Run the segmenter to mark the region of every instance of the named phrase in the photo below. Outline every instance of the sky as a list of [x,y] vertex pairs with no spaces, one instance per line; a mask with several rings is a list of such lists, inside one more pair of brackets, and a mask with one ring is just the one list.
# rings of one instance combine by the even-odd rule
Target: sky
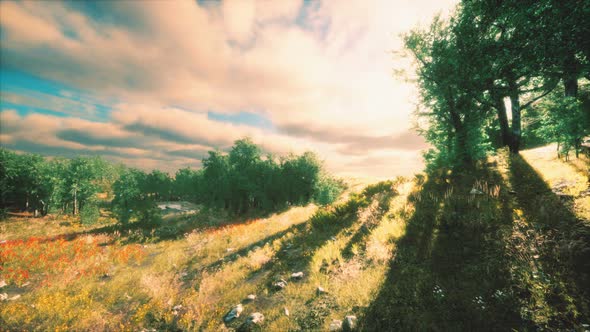
[[268,153],[282,155],[310,150],[317,153],[331,172],[345,176],[391,177],[414,173],[422,167],[420,151],[428,146],[414,131],[417,92],[415,86],[393,75],[394,68],[410,68],[409,60],[393,56],[392,52],[402,50],[401,34],[419,26],[426,26],[437,13],[447,14],[456,5],[455,0],[390,0],[298,1],[294,0],[164,1],[132,1],[60,2],[54,1],[0,2],[0,142],[3,148],[52,156],[100,155],[113,161],[148,170],[156,168],[171,172],[184,167],[198,168],[209,150],[216,149],[227,151],[235,140],[248,136]]

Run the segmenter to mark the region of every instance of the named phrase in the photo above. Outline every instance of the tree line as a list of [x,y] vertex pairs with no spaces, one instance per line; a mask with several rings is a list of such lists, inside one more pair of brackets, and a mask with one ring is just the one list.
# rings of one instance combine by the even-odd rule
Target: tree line
[[421,134],[434,146],[425,155],[427,163],[432,167],[455,167],[472,163],[494,149],[506,146],[515,154],[525,146],[557,142],[561,153],[567,156],[572,149],[578,155],[584,137],[590,134],[590,2],[581,0],[463,0],[449,19],[436,17],[427,28],[419,28],[411,31],[404,36],[405,52],[415,61],[415,79],[419,88],[422,107],[418,112]]
[[235,215],[273,211],[293,205],[305,204],[312,201],[326,205],[337,198],[343,187],[342,183],[330,176],[324,169],[322,163],[314,153],[306,152],[301,155],[289,155],[278,158],[272,155],[264,155],[261,148],[247,138],[236,141],[228,154],[218,150],[209,152],[207,157],[203,158],[201,169],[182,168],[173,177],[159,170],[148,172],[118,164],[112,164],[99,157],[55,158],[47,159],[35,154],[20,154],[0,148],[0,202],[3,209],[30,211],[43,215],[50,212],[75,215],[81,215],[82,222],[94,222],[98,217],[100,205],[110,201],[110,207],[121,223],[136,221],[148,223],[159,220],[158,201],[185,200],[213,209],[223,209]]

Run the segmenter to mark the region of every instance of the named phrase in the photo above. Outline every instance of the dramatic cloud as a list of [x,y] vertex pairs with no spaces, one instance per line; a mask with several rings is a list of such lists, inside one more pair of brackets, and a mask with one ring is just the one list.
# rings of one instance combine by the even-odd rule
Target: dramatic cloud
[[[59,154],[60,147],[69,153],[103,153],[123,161],[152,160],[142,165],[157,167],[162,160],[169,168],[196,162],[211,148],[227,148],[236,139],[249,135],[273,154],[310,149],[319,153],[334,171],[390,176],[419,161],[419,150],[425,147],[424,141],[411,132],[414,88],[394,79],[391,74],[395,60],[390,52],[401,47],[399,34],[428,21],[438,12],[450,10],[456,1],[388,1],[254,1],[244,0],[217,2],[178,1],[133,1],[84,3],[38,2],[0,2],[0,15],[2,58],[2,123],[0,136],[2,145],[23,150]],[[245,112],[256,114],[272,125],[268,127],[212,119],[207,115],[211,112],[236,116]],[[37,89],[27,82],[19,84],[7,72],[25,73],[50,84],[60,85],[59,91]]]

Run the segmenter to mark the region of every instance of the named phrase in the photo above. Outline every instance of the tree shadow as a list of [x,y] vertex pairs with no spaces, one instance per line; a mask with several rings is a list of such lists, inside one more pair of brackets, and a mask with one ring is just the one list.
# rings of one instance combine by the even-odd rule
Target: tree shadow
[[507,293],[510,286],[510,273],[504,252],[506,244],[501,231],[502,227],[511,224],[511,211],[508,205],[509,195],[506,190],[497,195],[486,192],[482,194],[469,194],[475,182],[486,183],[486,189],[502,183],[500,174],[489,168],[484,168],[466,175],[460,175],[450,179],[430,178],[407,199],[414,205],[414,212],[407,222],[405,235],[396,242],[396,253],[382,287],[372,303],[361,316],[360,329],[370,331],[404,330],[419,331],[507,330],[511,327],[526,327],[520,318],[514,300],[493,295]]
[[188,214],[164,215],[160,221],[152,224],[148,224],[140,222],[131,222],[126,224],[114,223],[82,231],[67,233],[41,239],[40,242],[50,242],[58,240],[72,241],[82,236],[103,234],[112,236],[111,242],[102,244],[107,245],[117,242],[124,244],[141,243],[157,243],[163,241],[180,239],[187,234],[195,231],[208,232],[214,232],[224,228],[236,225],[246,225],[257,222],[264,216],[269,217],[273,215],[288,212],[284,209],[280,211],[271,213],[262,213],[245,216],[235,217],[231,217],[218,211],[207,210]]
[[[406,330],[427,331],[489,331],[504,330],[575,329],[588,320],[590,253],[590,233],[587,221],[577,219],[567,203],[568,197],[556,195],[527,162],[518,155],[506,158],[507,177],[503,177],[498,170],[486,167],[452,179],[448,185],[441,179],[430,178],[419,190],[409,196],[409,201],[414,204],[415,211],[407,221],[406,234],[396,242],[396,253],[382,287],[369,307],[361,314],[360,329],[368,331]],[[468,194],[474,183],[484,184],[488,189],[498,185],[500,189],[497,194],[485,189],[483,194]]]
[[184,269],[187,275],[184,279],[186,281],[192,281],[192,283],[198,287],[201,277],[204,272],[210,272],[217,271],[223,268],[224,265],[233,263],[234,262],[241,257],[248,255],[250,252],[262,247],[266,244],[282,238],[288,234],[302,231],[306,227],[306,223],[304,222],[299,224],[293,225],[285,229],[250,244],[236,251],[229,253],[221,258],[209,264],[202,266],[199,265],[199,259],[191,259],[186,265]]
[[[267,271],[272,271],[274,276],[283,275],[301,271],[307,276],[310,263],[314,253],[328,241],[345,229],[351,227],[357,219],[356,210],[350,209],[343,211],[323,220],[315,215],[309,220],[300,226],[296,235],[291,240],[283,242],[273,258],[258,269],[250,273],[246,279],[250,279],[260,273]],[[267,280],[267,285],[269,288],[274,280]]]
[[[291,279],[290,275],[295,272],[303,272],[305,277],[309,275],[310,264],[314,253],[334,236],[350,226],[357,220],[356,216],[357,206],[346,203],[339,208],[331,209],[325,214],[321,212],[315,214],[308,221],[292,227],[284,232],[283,237],[290,233],[295,233],[287,239],[281,242],[280,246],[272,258],[257,269],[251,271],[244,277],[244,281],[256,282],[259,296],[258,302],[269,306],[276,305],[281,301],[282,296],[274,296],[282,291],[273,284],[281,278],[289,282],[298,282]],[[225,325],[231,328],[237,328],[243,323],[245,319],[239,318]],[[320,322],[313,322],[307,321],[308,326],[320,327]]]
[[[577,218],[573,210],[573,196],[555,194],[542,178],[527,161],[520,156],[511,156],[510,163],[510,181],[516,193],[516,199],[521,209],[524,219],[535,221],[534,228],[543,244],[539,253],[539,263],[545,273],[552,281],[552,286],[546,297],[556,306],[568,307],[568,303],[573,302],[573,307],[569,307],[570,314],[567,318],[574,323],[589,320],[590,314],[590,221]],[[563,328],[559,321],[551,322],[555,328]]]
[[380,225],[384,218],[385,214],[389,212],[389,204],[393,198],[398,193],[389,193],[384,195],[380,195],[375,202],[376,206],[370,206],[362,211],[359,219],[360,225],[358,228],[341,251],[342,257],[348,260],[355,256],[354,249],[355,248],[362,250],[366,243],[367,239],[371,232]]

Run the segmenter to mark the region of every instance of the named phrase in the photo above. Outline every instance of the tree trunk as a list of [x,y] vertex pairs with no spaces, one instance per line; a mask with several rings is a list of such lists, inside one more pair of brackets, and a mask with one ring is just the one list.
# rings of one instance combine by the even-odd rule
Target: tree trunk
[[572,97],[577,98],[578,94],[578,80],[579,66],[578,61],[573,53],[569,53],[564,57],[566,58],[563,65],[563,75],[564,93],[566,97]]
[[506,111],[506,107],[504,101],[502,97],[495,97],[495,101],[500,128],[501,132],[501,141],[502,139],[501,146],[509,146],[511,141],[510,136],[510,130]]
[[467,142],[467,138],[466,129],[461,120],[458,114],[452,109],[450,113],[457,141],[457,147],[459,151],[458,152],[460,158],[463,163],[468,164],[472,161],[469,152],[468,154]]
[[576,75],[572,74],[569,74],[565,76],[563,80],[565,96],[568,97],[572,97],[577,98],[578,94],[578,81]]
[[74,189],[74,199],[73,214],[76,215],[78,214],[78,210],[77,206],[78,208],[77,199],[77,191],[78,190]]
[[519,93],[515,83],[513,80],[510,87],[510,95],[512,115],[512,121],[510,149],[511,153],[519,153],[521,140],[521,111],[520,106]]

